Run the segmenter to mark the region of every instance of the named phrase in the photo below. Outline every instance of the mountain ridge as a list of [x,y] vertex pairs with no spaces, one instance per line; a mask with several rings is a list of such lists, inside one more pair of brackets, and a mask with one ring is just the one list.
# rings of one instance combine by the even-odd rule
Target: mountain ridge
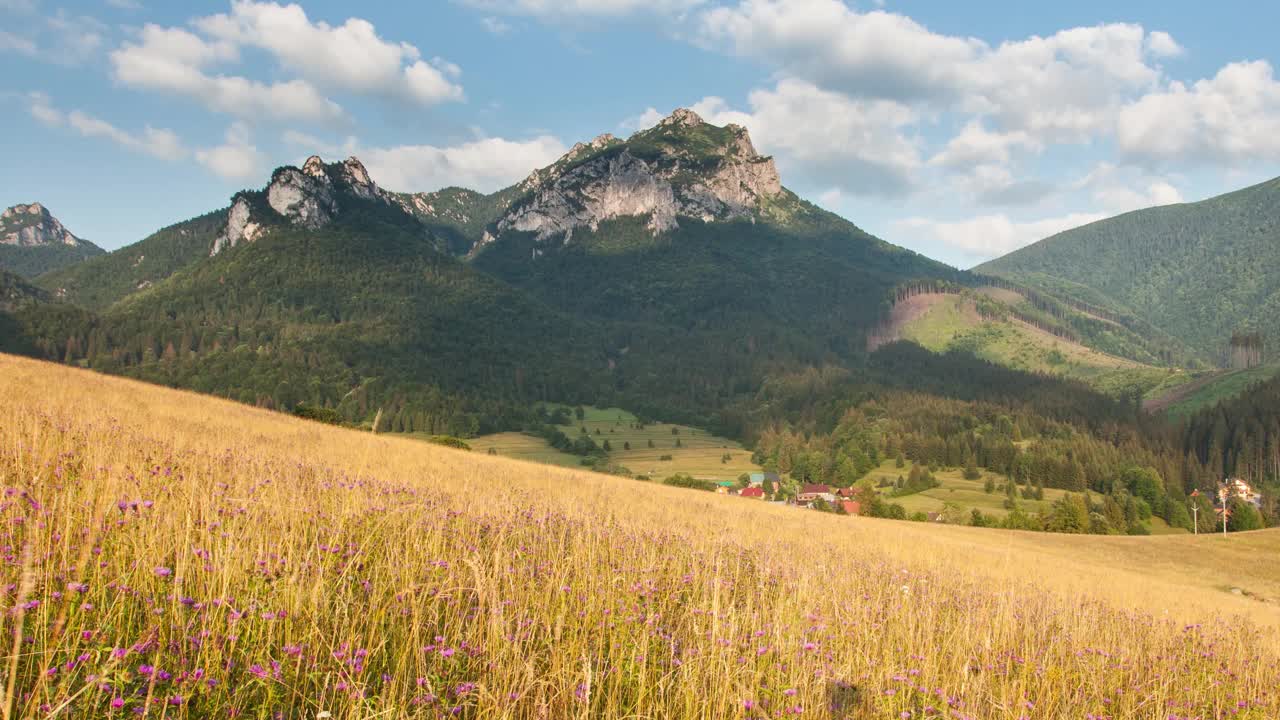
[[975,272],[1006,276],[1049,292],[1073,298],[1091,292],[1109,300],[1114,307],[1126,308],[1159,329],[1183,341],[1206,360],[1221,363],[1231,334],[1243,331],[1260,331],[1272,338],[1280,338],[1280,254],[1274,251],[1280,239],[1280,182],[1278,178],[1201,201],[1138,210],[1061,233],[974,268]]
[[[954,277],[959,271],[875,238],[783,189],[771,160],[756,153],[744,129],[712,127],[690,112],[675,112],[668,121],[623,141],[606,135],[578,145],[554,164],[490,196],[459,189],[423,194],[392,193],[375,184],[356,158],[329,164],[318,157],[276,170],[262,189],[238,191],[227,208],[173,226],[86,265],[43,276],[39,282],[55,299],[82,304],[93,312],[48,320],[48,306],[23,311],[46,357],[286,409],[300,401],[333,407],[351,420],[368,419],[383,407],[399,423],[468,435],[477,427],[514,427],[534,403],[609,400],[646,412],[716,424],[768,377],[787,368],[854,363],[865,353],[864,332],[875,324],[892,287],[916,277]],[[642,186],[634,202],[621,197]]]

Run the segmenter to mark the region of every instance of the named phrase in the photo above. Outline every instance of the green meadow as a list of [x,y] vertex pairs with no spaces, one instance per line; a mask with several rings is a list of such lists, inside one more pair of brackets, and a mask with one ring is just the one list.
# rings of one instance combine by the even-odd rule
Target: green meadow
[[[760,467],[751,461],[751,452],[735,441],[714,435],[700,428],[672,423],[656,422],[641,425],[636,415],[622,409],[583,406],[583,419],[557,427],[570,438],[586,433],[601,447],[607,442],[610,462],[627,468],[636,474],[661,479],[677,473],[685,473],[701,479],[734,480],[744,473],[759,471]],[[556,450],[540,437],[518,432],[506,432],[467,440],[473,451],[520,459],[570,467],[580,466],[582,458]]]

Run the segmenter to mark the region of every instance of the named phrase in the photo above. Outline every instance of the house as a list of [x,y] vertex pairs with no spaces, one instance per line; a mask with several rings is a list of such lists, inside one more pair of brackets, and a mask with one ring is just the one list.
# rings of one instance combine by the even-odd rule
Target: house
[[801,488],[797,496],[797,502],[801,504],[806,504],[811,503],[825,495],[829,496],[831,495],[829,486],[820,484],[804,484]]
[[761,486],[765,481],[765,473],[761,472],[753,472],[749,474],[749,482],[750,486],[757,487]]
[[763,488],[758,487],[749,487],[742,490],[739,494],[742,497],[757,499],[764,499],[765,495]]
[[778,484],[780,484],[782,479],[778,473],[772,472],[763,473],[763,481]]
[[860,515],[861,507],[860,503],[856,501],[846,500],[841,500],[839,506],[847,515]]
[[1262,499],[1261,494],[1257,491],[1245,480],[1238,478],[1231,478],[1225,481],[1225,488],[1229,496],[1236,497],[1252,504],[1256,507],[1261,508]]
[[927,512],[927,518],[928,522],[935,523],[946,523],[946,520],[944,514],[940,512]]
[[842,498],[847,499],[855,497],[857,490],[853,487],[847,487],[843,488],[839,488],[836,493]]
[[715,492],[718,494],[735,494],[735,488],[737,487],[737,483],[732,481],[719,481],[715,483]]

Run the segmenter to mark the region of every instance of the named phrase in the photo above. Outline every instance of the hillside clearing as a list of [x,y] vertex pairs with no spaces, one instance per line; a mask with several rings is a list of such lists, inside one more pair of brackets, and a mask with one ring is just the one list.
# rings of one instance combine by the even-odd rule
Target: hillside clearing
[[[760,467],[751,461],[751,453],[735,441],[713,435],[702,429],[685,425],[658,422],[642,424],[634,414],[619,408],[601,408],[583,406],[584,419],[556,427],[571,439],[585,432],[599,445],[609,441],[609,463],[624,467],[636,474],[659,480],[677,473],[685,473],[700,479],[717,480],[736,480],[741,474],[759,471]],[[500,456],[572,467],[581,466],[580,457],[556,451],[542,438],[524,433],[500,433],[467,440],[473,450],[487,453],[491,447]],[[571,414],[575,408],[567,407]]]
[[1205,408],[1211,407],[1222,401],[1239,396],[1251,386],[1268,380],[1280,373],[1280,364],[1271,364],[1243,370],[1234,370],[1210,373],[1150,397],[1144,401],[1144,409],[1151,413],[1166,412],[1171,415],[1185,417]]
[[74,717],[150,716],[423,717],[513,718],[590,717],[933,717],[939,710],[976,718],[1148,718],[1174,707],[1180,715],[1261,720],[1280,714],[1275,678],[1280,566],[1257,560],[1280,550],[1280,532],[1146,538],[1059,536],[842,517],[500,458],[326,426],[246,406],[33,361],[0,355],[0,481],[7,486],[5,582],[12,583],[3,623],[23,651],[8,661],[13,716],[45,715],[57,708]]

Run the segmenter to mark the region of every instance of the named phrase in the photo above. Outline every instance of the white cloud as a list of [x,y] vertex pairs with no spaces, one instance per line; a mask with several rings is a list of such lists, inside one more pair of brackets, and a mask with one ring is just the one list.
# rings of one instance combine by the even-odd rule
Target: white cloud
[[100,119],[77,110],[68,114],[67,119],[68,125],[74,128],[87,137],[105,137],[125,147],[137,150],[161,159],[176,160],[187,154],[176,134],[169,130],[145,126],[141,134],[132,134],[122,130]]
[[31,115],[44,125],[52,127],[60,126],[65,123],[65,117],[63,113],[52,106],[50,99],[46,93],[34,92],[29,95],[29,111]]
[[[194,31],[147,24],[134,41],[127,42],[110,54],[115,78],[126,86],[186,95],[211,109],[248,120],[261,118],[336,123],[347,119],[342,107],[321,93],[321,89],[384,97],[419,105],[461,100],[460,67],[440,58],[425,59],[414,45],[383,40],[369,21],[353,17],[338,27],[310,20],[300,5],[234,0],[230,13],[197,18],[191,22]],[[215,67],[239,62],[242,48],[266,51],[291,78],[272,83],[218,72]]]
[[143,5],[137,0],[106,0],[107,5],[122,10],[134,11],[142,9]]
[[390,42],[380,38],[371,22],[354,17],[337,27],[322,22],[311,22],[301,5],[247,0],[233,0],[231,12],[198,19],[194,25],[209,36],[237,46],[249,46],[267,51],[285,68],[298,74],[315,85],[360,94],[380,95],[424,105],[463,99],[463,88],[454,82],[460,74],[458,67],[438,58],[424,60],[418,48],[406,42]]
[[654,127],[665,117],[660,111],[653,107],[649,107],[637,116],[629,117],[619,124],[619,129],[628,132],[634,132]]
[[1020,147],[1038,150],[1043,146],[1026,132],[1020,131],[1004,133],[988,131],[980,120],[971,120],[946,146],[928,162],[932,165],[946,167],[968,167],[979,164],[990,164],[1005,165],[1010,161],[1011,151]]
[[1104,214],[1074,213],[1065,216],[1022,222],[1016,221],[1004,214],[985,215],[958,221],[939,221],[919,217],[893,222],[894,232],[926,244],[940,243],[968,257],[974,264],[1006,254],[1029,244],[1064,231],[1104,219]]
[[224,144],[196,151],[196,158],[198,162],[220,177],[236,181],[253,179],[260,173],[265,161],[263,154],[251,143],[248,129],[243,123],[238,122],[232,124],[227,130]]
[[705,44],[768,63],[784,73],[854,97],[888,99],[939,110],[953,110],[990,117],[1000,130],[1029,132],[1041,141],[1081,141],[1110,126],[1116,110],[1126,98],[1156,87],[1162,72],[1150,62],[1151,56],[1166,56],[1176,45],[1167,33],[1148,34],[1138,25],[1114,24],[1064,30],[1047,37],[1035,36],[994,46],[977,39],[935,33],[906,16],[880,11],[858,12],[839,0],[744,0],[736,6],[710,9],[701,16],[700,37]]
[[1117,165],[1109,162],[1101,162],[1084,177],[1072,185],[1072,189],[1087,192],[1094,203],[1112,213],[1117,214],[1145,208],[1184,202],[1183,194],[1167,178],[1150,174],[1138,168]]
[[212,110],[248,118],[301,119],[322,122],[335,122],[344,117],[342,109],[335,103],[322,96],[316,88],[302,79],[266,84],[236,76],[212,75],[204,71],[208,66],[238,58],[236,45],[220,41],[208,41],[185,30],[149,24],[143,28],[138,42],[125,44],[110,55],[115,79],[131,87],[171,92],[189,96]]
[[1117,141],[1122,154],[1128,158],[1146,164],[1164,164],[1174,162],[1228,166],[1257,160],[1274,161],[1280,158],[1280,83],[1275,79],[1272,66],[1264,61],[1229,63],[1212,78],[1200,80],[1189,86],[1174,81],[1163,91],[1149,94],[1125,106],[1118,116]]
[[484,192],[494,191],[513,184],[526,176],[533,170],[551,164],[567,151],[566,146],[554,137],[542,136],[525,141],[515,141],[498,138],[485,138],[450,147],[440,147],[429,145],[405,145],[392,147],[358,149],[357,153],[375,180],[382,186],[402,191],[427,191],[449,186],[461,186]]
[[1160,31],[1154,31],[1149,34],[1147,42],[1149,52],[1158,57],[1164,57],[1168,58],[1181,56],[1186,52],[1168,33]]
[[1024,178],[1017,175],[1006,166],[997,164],[980,164],[967,169],[966,173],[957,175],[953,178],[952,183],[963,195],[984,206],[1019,206],[1032,205],[1040,202],[1056,191],[1054,185],[1036,178]]
[[42,93],[33,93],[29,96],[29,113],[40,122],[51,127],[67,126],[85,137],[105,138],[125,148],[166,160],[176,160],[186,156],[187,152],[177,135],[171,130],[145,126],[141,132],[133,133],[123,130],[108,122],[79,110],[64,113],[53,106],[48,96]]
[[707,0],[459,0],[465,5],[492,13],[529,16],[548,21],[564,21],[614,19],[644,14],[678,16],[705,4]]

